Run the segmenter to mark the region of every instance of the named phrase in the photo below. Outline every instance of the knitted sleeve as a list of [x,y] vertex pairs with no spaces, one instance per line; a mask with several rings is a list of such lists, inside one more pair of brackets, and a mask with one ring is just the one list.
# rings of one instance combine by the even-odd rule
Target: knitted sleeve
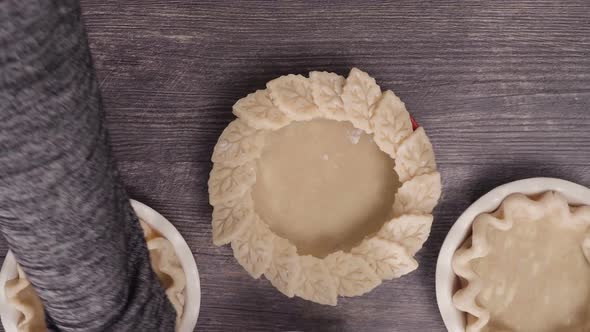
[[43,302],[50,323],[61,331],[174,331],[175,313],[150,266],[149,256],[138,221],[129,204],[127,195],[119,179],[110,151],[99,92],[77,1],[69,0],[0,0],[0,230]]

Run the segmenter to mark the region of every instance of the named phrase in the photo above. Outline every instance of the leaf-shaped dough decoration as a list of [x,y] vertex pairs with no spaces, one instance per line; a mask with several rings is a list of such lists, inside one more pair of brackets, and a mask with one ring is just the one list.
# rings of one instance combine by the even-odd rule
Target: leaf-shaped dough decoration
[[404,103],[391,91],[386,91],[377,103],[375,107],[374,114],[371,120],[374,131],[374,140],[381,150],[397,159],[396,152],[403,139],[409,136],[412,132],[412,125],[409,114],[406,109]]
[[405,247],[409,255],[413,256],[422,246],[429,236],[433,219],[433,215],[404,215],[393,219],[384,224],[378,233],[378,236],[387,240],[401,245]]
[[366,73],[354,67],[350,72],[346,80],[343,88],[342,97],[344,109],[347,114],[348,118],[356,127],[364,130],[368,133],[372,133],[372,128],[370,121],[373,111],[373,106],[381,96],[381,91],[375,80]]
[[261,132],[249,126],[243,120],[237,119],[229,124],[220,136],[212,154],[212,162],[219,163],[232,167],[241,165],[260,156],[264,142],[264,137]]
[[342,296],[360,296],[370,291],[381,284],[381,280],[364,259],[342,251],[338,251],[331,254],[325,258],[326,264],[331,273],[338,280],[338,294]]
[[253,222],[237,239],[233,240],[231,245],[236,259],[253,278],[257,279],[266,271],[269,266],[272,259],[273,249],[273,234],[270,230],[265,222],[255,215]]
[[213,210],[212,219],[212,232],[213,242],[217,247],[228,243],[235,239],[251,224],[254,217],[254,208],[250,192],[243,196],[233,200],[215,206]]
[[395,156],[395,170],[397,173],[401,182],[404,182],[416,176],[434,172],[436,168],[435,158],[433,148],[430,141],[426,135],[423,128],[419,126],[407,139],[402,142]]
[[246,122],[250,126],[256,129],[276,130],[285,126],[290,122],[290,119],[273,104],[267,90],[259,90],[254,93],[252,93],[236,102],[233,107],[233,113],[238,117]]
[[367,262],[380,278],[389,280],[394,278],[398,278],[414,270],[418,267],[418,263],[406,251],[404,247],[395,243],[387,241],[383,239],[374,237],[364,240],[356,247],[351,250],[351,253],[362,258]]
[[441,194],[441,180],[439,172],[433,172],[415,177],[411,180],[404,183],[398,190],[396,194],[393,206],[393,213],[394,217],[400,216],[404,214],[430,214],[436,205]]
[[304,299],[318,303],[328,305],[336,305],[337,301],[337,282],[331,275],[323,260],[317,258],[312,256],[300,256],[301,272],[301,281],[295,292],[296,295]]
[[309,73],[312,89],[312,94],[315,102],[318,106],[320,113],[326,118],[338,121],[343,121],[348,120],[347,114],[344,110],[343,102],[341,96],[345,80],[345,78],[334,73],[313,71]]
[[275,236],[274,241],[273,258],[268,268],[265,273],[265,277],[282,293],[289,297],[293,297],[295,294],[295,290],[299,284],[301,272],[300,260],[295,246],[285,239]]
[[215,205],[235,199],[244,195],[252,186],[256,181],[256,175],[255,162],[251,161],[237,167],[231,167],[216,163],[213,166],[208,183],[209,193],[209,198],[211,205]]
[[267,85],[273,103],[283,112],[292,119],[298,121],[303,121],[310,120],[320,115],[316,104],[313,99],[311,88],[311,84],[308,78],[301,75],[295,75],[292,74],[280,77],[268,82]]

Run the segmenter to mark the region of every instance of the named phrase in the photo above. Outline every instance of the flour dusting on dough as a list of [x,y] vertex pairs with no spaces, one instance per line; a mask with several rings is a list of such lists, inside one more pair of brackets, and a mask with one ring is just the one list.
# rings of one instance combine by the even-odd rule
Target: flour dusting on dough
[[359,143],[363,130],[358,128],[355,128],[348,130],[347,135],[348,140],[353,144],[355,144],[355,145]]

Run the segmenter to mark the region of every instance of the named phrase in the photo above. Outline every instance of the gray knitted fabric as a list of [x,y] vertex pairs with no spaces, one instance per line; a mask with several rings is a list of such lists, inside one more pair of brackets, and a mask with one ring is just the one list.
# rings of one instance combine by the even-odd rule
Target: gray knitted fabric
[[138,222],[119,179],[110,153],[97,82],[95,78],[77,1],[25,0],[0,0],[0,230],[43,302],[48,316],[48,323],[60,331],[173,331],[176,315],[150,266],[148,252]]

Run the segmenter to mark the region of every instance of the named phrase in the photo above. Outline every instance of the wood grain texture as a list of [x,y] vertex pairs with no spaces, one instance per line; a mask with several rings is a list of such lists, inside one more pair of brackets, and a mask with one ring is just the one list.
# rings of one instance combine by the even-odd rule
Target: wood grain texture
[[[460,213],[482,194],[505,182],[535,176],[554,176],[590,186],[590,1],[396,1],[228,1],[82,0],[83,11],[104,100],[113,147],[124,180],[131,195],[162,213],[181,231],[195,255],[201,276],[202,302],[198,331],[446,331],[436,307],[434,280],[436,257],[445,235]],[[386,282],[368,295],[357,298],[340,298],[338,307],[325,307],[297,299],[287,299],[264,280],[253,280],[233,259],[231,248],[212,246],[206,183],[211,166],[209,159],[218,135],[232,118],[231,105],[238,99],[264,86],[265,82],[282,74],[324,70],[345,74],[354,65],[372,74],[383,88],[394,90],[431,138],[443,180],[443,197],[435,212],[435,223],[425,248],[418,253],[420,269],[398,280]]]

